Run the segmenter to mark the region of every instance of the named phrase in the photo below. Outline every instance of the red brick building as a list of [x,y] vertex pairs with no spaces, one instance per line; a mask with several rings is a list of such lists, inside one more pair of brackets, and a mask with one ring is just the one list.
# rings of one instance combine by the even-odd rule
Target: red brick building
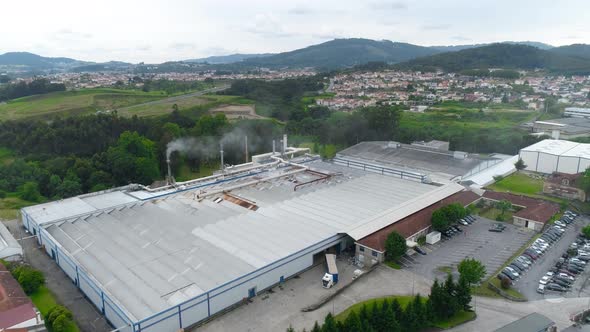
[[480,199],[480,196],[470,191],[463,191],[452,195],[400,220],[369,235],[361,239],[356,242],[356,255],[361,261],[366,262],[372,259],[378,261],[384,261],[385,243],[387,237],[392,231],[396,231],[411,241],[416,241],[418,237],[427,234],[431,227],[431,221],[432,213],[437,209],[452,203],[459,203],[464,206],[466,206]]

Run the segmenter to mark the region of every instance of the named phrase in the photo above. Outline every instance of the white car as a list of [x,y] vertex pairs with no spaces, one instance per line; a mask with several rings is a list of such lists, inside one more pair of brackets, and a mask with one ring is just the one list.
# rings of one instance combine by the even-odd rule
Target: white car
[[546,273],[546,276],[551,277],[555,276],[554,275],[554,272],[549,271],[549,272]]
[[545,285],[549,283],[550,281],[551,283],[552,278],[548,276],[544,276],[540,279],[539,283],[543,285]]
[[570,262],[578,264],[584,265],[587,263],[583,261],[576,258],[572,258],[571,257]]
[[511,272],[517,277],[521,275],[514,269],[508,266],[505,268],[507,269]]

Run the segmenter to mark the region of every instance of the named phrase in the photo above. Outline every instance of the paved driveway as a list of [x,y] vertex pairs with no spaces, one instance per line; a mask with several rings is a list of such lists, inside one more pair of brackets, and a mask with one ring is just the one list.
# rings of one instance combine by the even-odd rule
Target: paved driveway
[[462,226],[463,233],[455,236],[448,240],[440,242],[432,246],[426,245],[427,256],[415,254],[408,258],[406,263],[409,269],[427,278],[434,280],[435,278],[442,279],[446,278],[446,273],[437,269],[443,266],[450,267],[456,272],[456,267],[460,261],[467,257],[472,257],[482,262],[486,267],[488,275],[494,272],[536,233],[531,230],[522,228],[506,223],[507,228],[501,233],[492,232],[488,230],[495,221],[480,217],[476,217],[477,221],[468,226]]
[[381,266],[356,282],[322,307],[312,312],[301,312],[301,308],[305,307],[315,302],[323,296],[326,290],[321,287],[320,280],[324,272],[324,267],[319,265],[301,274],[299,278],[287,280],[282,289],[275,287],[273,293],[261,294],[255,297],[252,303],[242,306],[215,319],[203,326],[194,329],[193,331],[206,332],[263,331],[284,331],[291,324],[298,332],[305,328],[309,331],[315,321],[322,322],[325,316],[330,312],[339,313],[355,303],[377,297],[381,297],[389,295],[411,295],[412,291],[427,295],[430,289],[430,281],[405,270],[394,270],[386,266]]
[[475,310],[477,314],[477,319],[452,329],[448,331],[459,332],[482,332],[493,331],[505,325],[534,312],[543,314],[556,323],[559,331],[572,325],[568,317],[589,307],[588,306],[590,298],[555,299],[526,302],[513,302],[502,299],[477,297],[475,303],[476,305]]

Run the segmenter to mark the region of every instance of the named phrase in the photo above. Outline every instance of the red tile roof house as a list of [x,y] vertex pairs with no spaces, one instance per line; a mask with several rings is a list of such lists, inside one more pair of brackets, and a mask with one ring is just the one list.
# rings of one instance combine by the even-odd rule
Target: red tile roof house
[[388,236],[392,231],[396,231],[409,240],[414,241],[419,237],[428,233],[431,228],[431,223],[432,213],[437,209],[452,203],[459,203],[464,206],[466,206],[482,198],[471,191],[463,191],[452,195],[429,206],[390,225],[379,230],[361,239],[356,242],[356,251],[355,255],[358,259],[366,264],[373,260],[377,262],[384,262],[385,242]]
[[483,198],[487,201],[498,202],[496,201],[506,200],[510,201],[513,205],[521,208],[521,210],[513,214],[513,224],[535,230],[536,231],[541,231],[545,225],[554,215],[558,213],[560,209],[558,204],[539,199],[532,198],[525,196],[508,193],[487,191],[483,194]]
[[39,327],[44,327],[42,318],[40,314],[33,305],[31,301],[24,292],[19,283],[13,277],[4,265],[0,264],[0,331],[10,331],[14,329]]

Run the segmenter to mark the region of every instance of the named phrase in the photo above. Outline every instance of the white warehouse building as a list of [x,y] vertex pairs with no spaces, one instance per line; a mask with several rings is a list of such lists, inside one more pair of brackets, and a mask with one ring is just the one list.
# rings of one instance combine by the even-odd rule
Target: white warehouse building
[[557,140],[547,139],[520,150],[519,156],[526,165],[526,170],[548,174],[555,172],[570,174],[574,174],[584,172],[590,165],[590,144],[580,143],[564,140]]
[[221,174],[158,189],[152,189],[134,185],[43,204],[21,209],[23,223],[55,261],[117,330],[129,332],[150,331],[171,332],[194,325],[305,270],[321,260],[328,249],[337,253],[361,238],[421,210],[427,206],[463,190],[462,186],[455,183],[438,185],[416,182],[324,162],[312,156],[306,155],[287,161],[271,156],[261,163],[240,165]]

